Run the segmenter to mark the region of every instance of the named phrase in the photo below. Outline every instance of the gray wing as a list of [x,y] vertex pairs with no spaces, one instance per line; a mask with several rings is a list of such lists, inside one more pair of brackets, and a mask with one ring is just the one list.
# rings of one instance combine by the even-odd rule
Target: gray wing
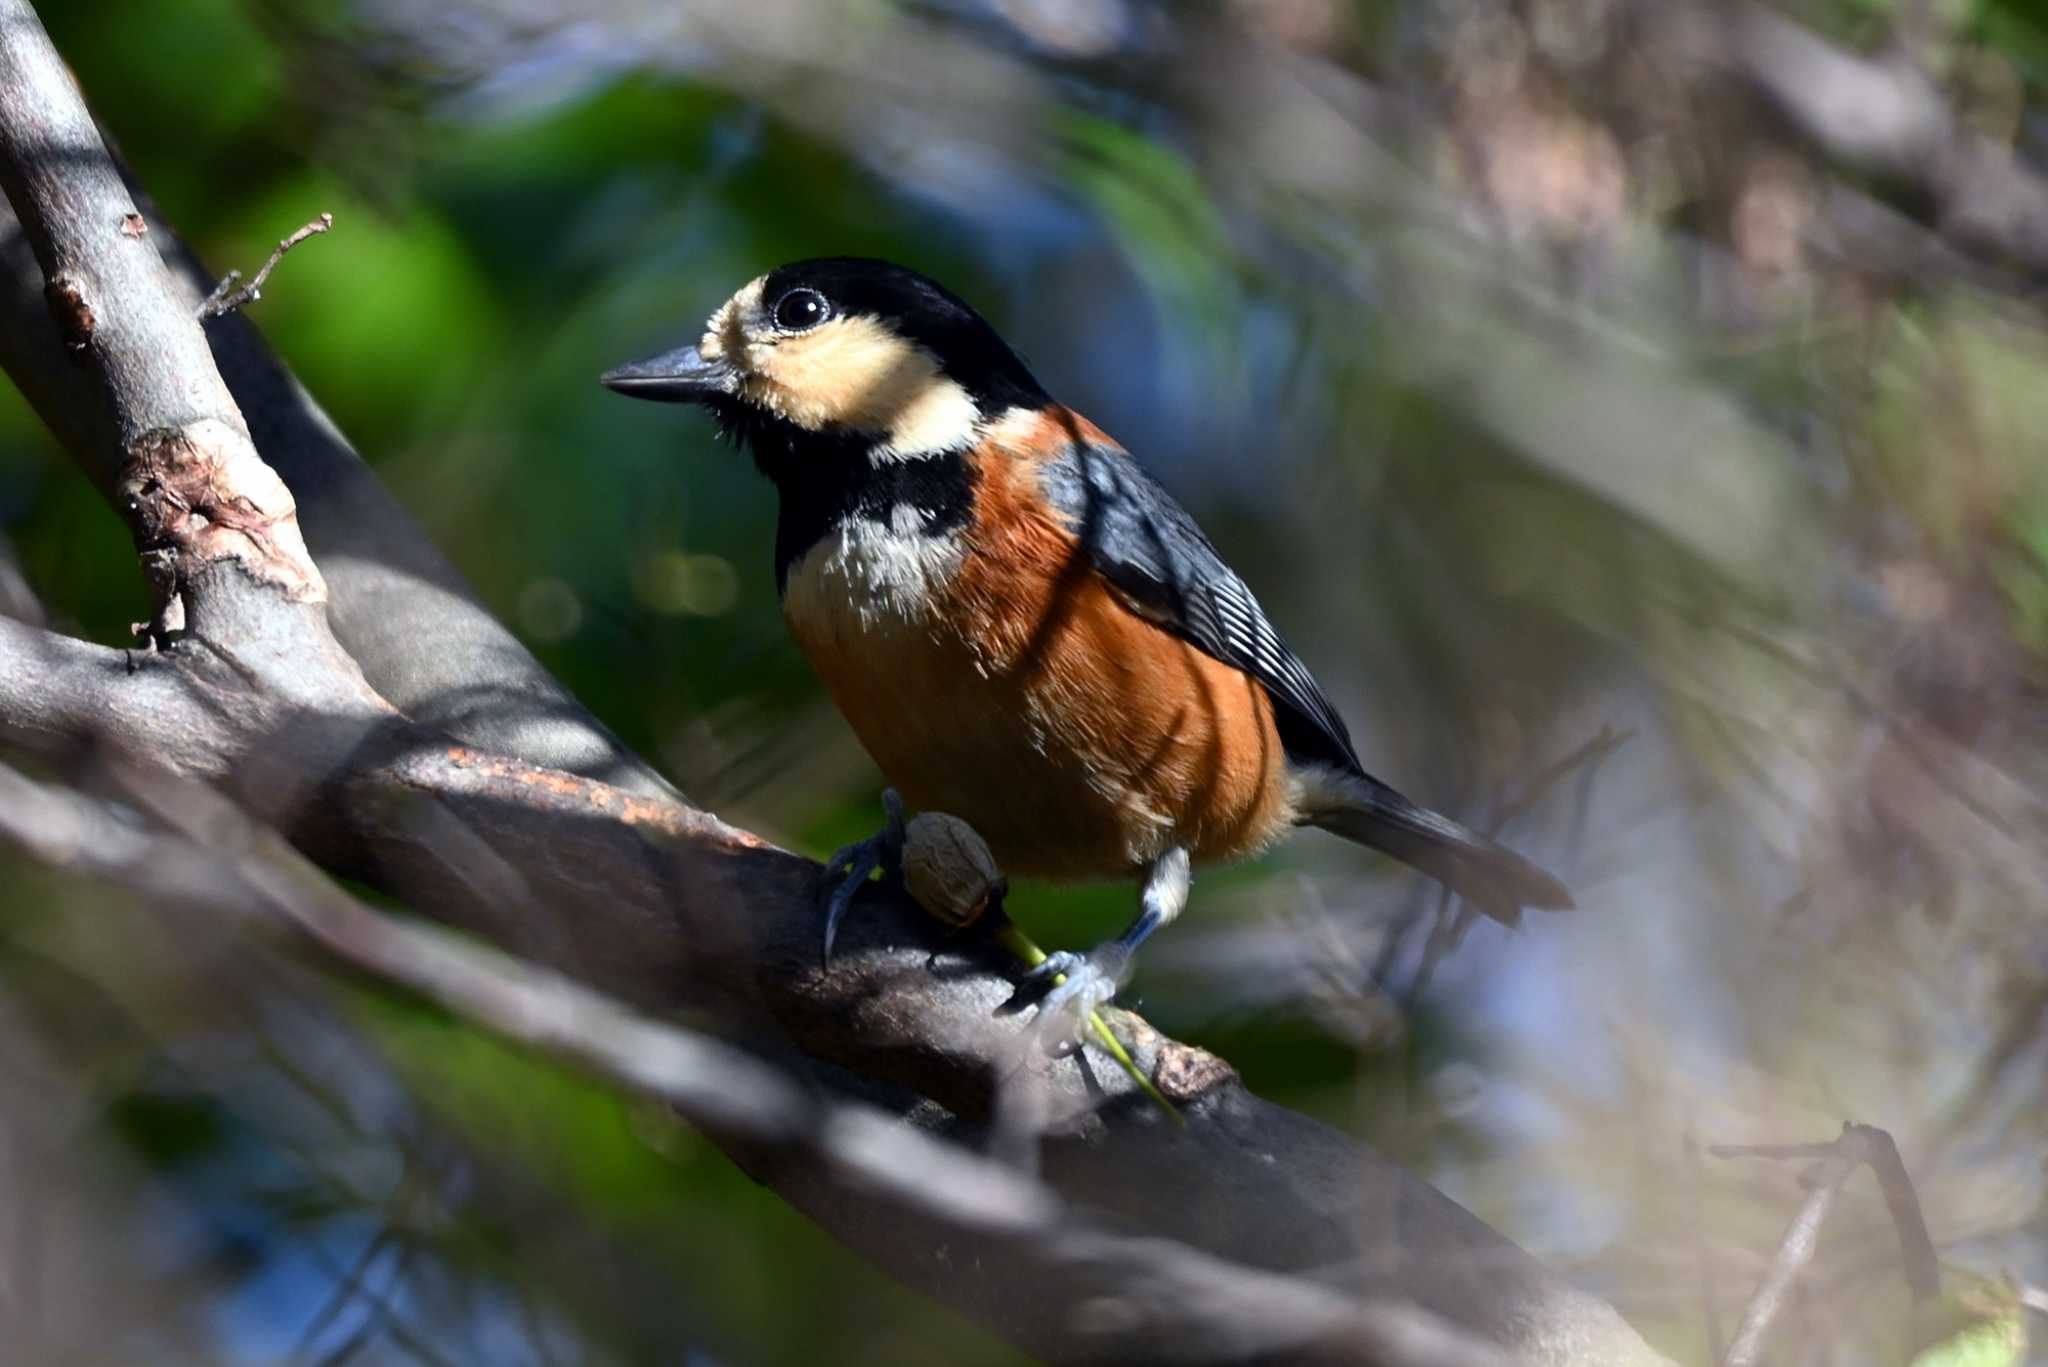
[[1114,448],[1077,442],[1043,468],[1043,484],[1047,497],[1090,556],[1096,569],[1138,612],[1217,659],[1247,672],[1264,687],[1274,703],[1282,745],[1297,760],[1327,763],[1364,776],[1347,729],[1303,663],[1283,641],[1242,579],[1225,563],[1188,513],[1127,454]]
[[1573,904],[1569,893],[1557,880],[1512,851],[1408,799],[1363,771],[1345,726],[1298,657],[1285,645],[1242,580],[1228,568],[1188,514],[1126,454],[1112,447],[1077,442],[1043,468],[1046,495],[1089,554],[1094,567],[1134,609],[1214,657],[1255,677],[1273,700],[1281,743],[1292,760],[1328,764],[1358,779],[1345,800],[1304,814],[1301,818],[1394,856],[1438,879],[1496,918],[1514,925],[1523,907],[1566,908]]

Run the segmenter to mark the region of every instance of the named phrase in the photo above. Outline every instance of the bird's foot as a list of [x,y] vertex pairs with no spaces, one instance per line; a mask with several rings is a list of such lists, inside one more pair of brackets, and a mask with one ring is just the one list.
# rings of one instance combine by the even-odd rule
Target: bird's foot
[[823,960],[829,966],[838,927],[857,892],[879,868],[886,880],[900,877],[906,830],[902,797],[892,788],[882,793],[886,817],[884,828],[871,837],[840,848],[825,864],[820,894],[825,913]]
[[1078,1048],[1089,1027],[1093,1012],[1113,999],[1129,975],[1131,953],[1122,943],[1112,940],[1085,955],[1063,950],[1052,954],[1024,975],[1027,983],[1047,983],[1048,989],[1040,1000],[1034,1028],[1048,1052],[1068,1053]]

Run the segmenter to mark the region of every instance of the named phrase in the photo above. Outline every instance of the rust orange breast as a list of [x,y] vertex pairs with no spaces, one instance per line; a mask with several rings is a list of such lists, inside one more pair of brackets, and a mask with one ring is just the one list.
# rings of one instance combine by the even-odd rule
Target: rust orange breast
[[1073,536],[1045,515],[1029,450],[986,449],[979,457],[974,518],[952,537],[917,538],[914,527],[847,524],[793,566],[783,600],[790,627],[870,755],[913,808],[952,812],[983,834],[1006,871],[1023,876],[1086,878],[1126,874],[1177,844],[1187,846],[1198,861],[1235,858],[1258,849],[1292,820],[1285,765],[1269,699],[1256,681],[1129,611],[1093,568]]

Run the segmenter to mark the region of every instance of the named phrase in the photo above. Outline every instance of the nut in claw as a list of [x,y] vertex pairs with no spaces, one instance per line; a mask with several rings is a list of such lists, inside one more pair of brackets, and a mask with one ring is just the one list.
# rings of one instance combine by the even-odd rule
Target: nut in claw
[[914,899],[936,918],[956,926],[967,926],[1001,903],[1007,892],[1007,882],[998,868],[989,847],[967,822],[949,814],[930,812],[920,814],[908,824],[902,861],[904,884]]

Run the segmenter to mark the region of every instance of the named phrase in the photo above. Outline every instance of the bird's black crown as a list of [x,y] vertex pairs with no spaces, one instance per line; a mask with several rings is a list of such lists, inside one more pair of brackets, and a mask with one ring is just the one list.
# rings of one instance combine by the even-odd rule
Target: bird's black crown
[[872,317],[934,357],[943,372],[966,390],[985,415],[1013,406],[1039,406],[1049,398],[1021,359],[971,306],[943,286],[908,268],[874,258],[830,257],[799,261],[776,268],[764,280],[762,298],[768,310],[795,291],[814,290],[825,298],[835,315]]

